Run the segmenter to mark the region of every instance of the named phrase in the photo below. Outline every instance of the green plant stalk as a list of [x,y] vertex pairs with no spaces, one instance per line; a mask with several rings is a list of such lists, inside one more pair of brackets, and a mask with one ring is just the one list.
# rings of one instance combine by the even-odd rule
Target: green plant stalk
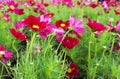
[[90,67],[91,62],[90,64],[91,56],[91,43],[89,43],[88,50],[88,68],[87,75],[88,73],[88,78],[91,78],[91,75],[89,74],[90,70],[89,71]]
[[94,72],[93,77],[92,79],[95,79],[95,75],[98,67],[99,65],[102,61],[104,57],[104,55],[106,51],[106,50],[107,49],[103,50],[101,59],[100,60],[96,65],[95,68]]
[[112,45],[110,51],[109,58],[112,54],[112,52],[114,47],[115,39],[112,40]]
[[36,33],[34,33],[31,38],[30,45],[27,41],[27,50],[25,51],[29,52],[27,54],[26,61],[27,61],[31,53],[32,46],[36,35]]
[[3,68],[4,68],[2,64],[1,76],[3,75]]
[[16,60],[17,62],[16,67],[17,65],[17,69],[18,71],[18,67],[19,59],[19,54],[15,46],[15,39],[12,44],[13,49],[14,49],[17,54],[17,59]]
[[61,71],[60,72],[60,76],[63,71],[65,64],[66,56],[67,56],[65,52],[64,51],[65,55],[63,53],[64,57],[62,67]]
[[[54,36],[53,34],[51,38],[48,42],[48,44],[49,46],[51,42],[54,37]],[[48,47],[47,45],[45,52],[44,53],[44,58],[47,51]]]
[[8,73],[8,77],[9,76],[12,78],[8,69],[6,65],[0,61],[0,63],[2,63]]

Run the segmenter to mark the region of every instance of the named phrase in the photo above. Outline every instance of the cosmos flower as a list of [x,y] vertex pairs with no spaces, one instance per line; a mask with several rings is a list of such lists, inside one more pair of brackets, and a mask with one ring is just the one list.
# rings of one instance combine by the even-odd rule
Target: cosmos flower
[[68,69],[66,73],[68,77],[69,76],[71,78],[73,78],[77,75],[79,74],[78,65],[76,65],[76,64],[72,62],[68,67]]
[[7,3],[8,7],[10,8],[7,10],[16,14],[20,14],[18,15],[24,14],[24,10],[22,9],[17,8],[18,6],[18,4],[13,1],[11,1]]
[[23,21],[17,21],[14,25],[16,29],[26,28],[24,27],[26,26]]
[[9,16],[9,15],[5,13],[4,16],[4,20],[7,22],[11,22],[12,21]]
[[70,7],[72,7],[74,5],[72,0],[62,0],[62,3],[69,6]]
[[26,34],[25,34],[22,32],[18,31],[13,28],[10,28],[9,30],[10,32],[16,39],[21,40],[28,40]]
[[85,32],[85,28],[83,28],[84,22],[83,23],[81,19],[77,19],[73,16],[70,16],[69,20],[70,26],[69,28],[73,30],[71,31],[76,34],[78,37],[78,38],[82,39],[81,38],[80,34],[83,34]]
[[45,23],[45,20],[44,22],[42,18],[31,15],[29,16],[26,18],[25,18],[23,22],[28,26],[26,27],[28,27],[35,31],[39,31],[45,29],[47,22],[47,20]]
[[60,4],[61,2],[61,0],[52,0],[52,4]]
[[68,20],[66,21],[58,20],[58,22],[57,20],[55,24],[58,29],[60,27],[64,28],[68,28],[69,26],[69,21]]
[[62,45],[66,48],[71,49],[75,47],[77,44],[78,46],[79,40],[76,38],[75,38],[67,36],[67,37],[64,38],[62,42]]
[[52,32],[56,34],[56,38],[55,39],[59,42],[61,42],[64,35],[64,33],[65,33],[63,28],[55,28],[51,31],[54,31]]
[[102,31],[106,30],[106,28],[103,24],[96,21],[97,20],[92,21],[91,19],[88,19],[88,21],[87,25],[92,29],[96,31]]
[[115,8],[114,12],[116,15],[120,15],[120,11],[119,11],[116,9]]
[[116,26],[116,30],[120,30],[120,19],[118,22],[117,20]]
[[4,46],[0,46],[0,60],[5,64],[6,64],[6,60],[8,60],[12,58],[13,56],[13,54],[9,51],[5,50],[5,47]]
[[120,49],[120,43],[116,43],[118,44],[115,44],[114,49],[115,51],[119,51]]
[[96,8],[98,6],[98,2],[97,4],[92,2],[88,5],[92,8]]

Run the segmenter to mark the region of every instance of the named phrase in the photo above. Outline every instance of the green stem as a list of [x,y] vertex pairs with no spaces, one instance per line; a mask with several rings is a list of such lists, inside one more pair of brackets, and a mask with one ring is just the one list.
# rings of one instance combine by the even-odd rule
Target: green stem
[[111,47],[109,56],[113,55],[112,54],[113,49],[114,47],[115,39],[113,38],[112,42],[112,46]]
[[29,44],[27,41],[27,50],[26,55],[27,53],[26,61],[30,59],[27,59],[30,57],[32,50],[33,43],[36,35],[36,33],[34,33],[31,38],[31,40]]
[[3,69],[4,67],[2,65],[1,76],[3,75]]
[[[105,50],[103,50],[101,59],[100,60],[96,65],[95,68],[94,72],[93,77],[92,79],[95,79],[95,75],[98,67],[102,60],[103,60],[105,52],[106,52],[106,48]],[[98,64],[98,65],[97,66],[97,64]]]
[[6,70],[9,76],[11,77],[10,73],[6,65],[0,61],[0,63],[2,63]]
[[[54,35],[52,35],[52,36],[48,42],[48,45],[50,45],[51,42],[54,37]],[[49,46],[48,46],[47,46],[44,53],[44,58],[45,56],[45,55]]]
[[17,69],[18,71],[18,66],[19,58],[19,54],[15,46],[15,39],[12,44],[12,46],[14,50],[17,54],[17,60],[16,58],[17,61],[17,65],[16,63]]

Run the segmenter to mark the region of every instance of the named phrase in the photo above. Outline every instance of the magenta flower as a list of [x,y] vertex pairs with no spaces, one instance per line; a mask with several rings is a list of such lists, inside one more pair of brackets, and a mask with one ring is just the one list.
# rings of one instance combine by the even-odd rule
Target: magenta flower
[[63,28],[54,28],[53,31],[54,34],[55,32],[56,36],[56,40],[59,42],[61,42],[65,32],[64,32]]
[[60,4],[61,2],[61,0],[53,0],[52,3],[53,4]]
[[7,4],[9,8],[8,10],[11,11],[13,11],[17,8],[18,4],[17,4],[13,1],[8,2]]
[[116,30],[120,30],[120,20],[119,20],[116,25]]
[[16,29],[25,28],[26,25],[25,25],[23,21],[17,21],[14,25]]
[[109,31],[113,31],[111,32],[118,30],[120,30],[120,19],[118,22],[117,20],[116,26],[115,28],[112,24],[108,24],[109,30]]
[[69,20],[71,28],[70,26],[71,29],[72,27],[73,33],[74,33],[79,37],[81,38],[80,34],[84,33],[85,32],[85,28],[83,28],[84,23],[83,23],[81,19],[77,19],[77,21],[74,16],[70,16]]
[[4,20],[7,22],[11,22],[12,21],[9,16],[9,15],[5,13],[4,16]]
[[4,46],[0,46],[0,58],[3,63],[6,64],[6,60],[8,60],[12,58],[13,56],[13,54],[9,51],[5,50],[5,47]]
[[69,6],[70,7],[72,7],[74,5],[72,0],[62,0],[62,3]]
[[14,1],[11,1],[7,3],[8,7],[10,8],[7,10],[16,14],[20,14],[18,15],[24,14],[24,10],[22,9],[16,8],[18,7],[18,3],[17,5]]

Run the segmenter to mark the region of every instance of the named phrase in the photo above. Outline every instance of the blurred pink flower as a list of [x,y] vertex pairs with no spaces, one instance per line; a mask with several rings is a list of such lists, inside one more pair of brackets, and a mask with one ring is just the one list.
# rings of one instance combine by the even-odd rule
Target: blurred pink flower
[[56,38],[55,39],[59,42],[61,42],[65,32],[64,32],[63,28],[59,27],[61,28],[55,28],[51,31],[54,31],[52,32],[56,34]]
[[120,19],[116,24],[116,30],[120,30]]
[[16,29],[25,28],[26,25],[25,25],[23,21],[17,21],[14,25]]
[[18,6],[18,4],[13,1],[11,1],[7,3],[8,7],[10,8],[7,10],[16,14],[20,14],[18,15],[24,14],[24,10],[22,9],[17,8]]
[[83,23],[81,19],[75,19],[75,17],[74,16],[70,16],[69,21],[71,28],[70,26],[70,30],[72,27],[72,32],[74,33],[81,39],[80,33],[81,34],[83,34],[85,32],[85,28],[83,28],[84,22]]
[[13,54],[9,51],[5,50],[5,47],[4,46],[0,46],[0,58],[3,63],[6,64],[6,60],[8,60],[12,58],[13,56]]

